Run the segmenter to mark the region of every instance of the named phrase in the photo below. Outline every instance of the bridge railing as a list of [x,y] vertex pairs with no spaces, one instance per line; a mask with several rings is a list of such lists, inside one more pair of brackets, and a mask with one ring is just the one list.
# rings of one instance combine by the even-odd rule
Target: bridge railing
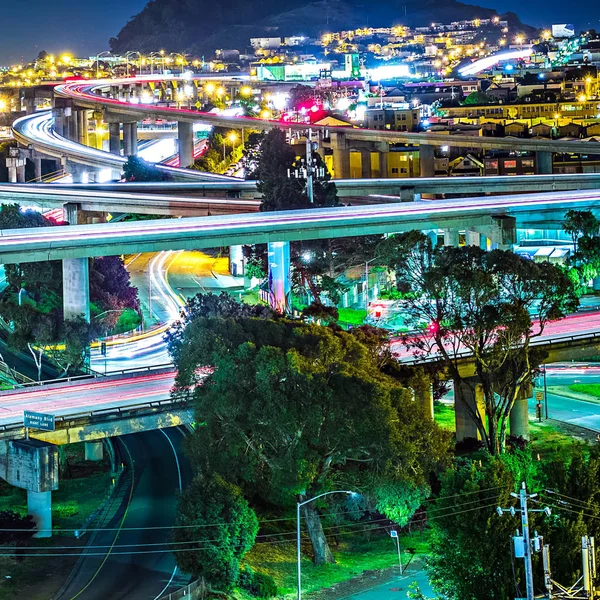
[[[567,343],[582,341],[600,340],[600,326],[598,331],[589,331],[576,334],[561,334],[552,338],[538,338],[531,341],[530,346],[555,346]],[[440,356],[436,353],[431,353],[418,356],[413,355],[404,357],[398,356],[401,363],[406,364],[421,364],[440,361]],[[467,348],[453,353],[453,357],[466,359],[471,356],[471,352]]]
[[133,374],[138,373],[142,374],[174,367],[172,363],[164,363],[157,365],[153,365],[110,371],[106,373],[102,373],[92,370],[88,373],[60,378],[38,381],[29,380],[13,385],[12,388],[15,389],[47,386],[54,384],[68,383],[93,379],[103,378],[113,376]]
[[202,579],[198,579],[177,590],[166,595],[160,596],[159,600],[189,600],[201,598],[206,590],[206,585]]

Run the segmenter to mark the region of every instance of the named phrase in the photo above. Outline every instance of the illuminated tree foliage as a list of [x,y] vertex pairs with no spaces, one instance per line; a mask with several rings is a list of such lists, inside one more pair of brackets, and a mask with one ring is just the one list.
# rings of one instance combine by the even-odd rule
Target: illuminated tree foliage
[[[243,488],[245,493],[282,507],[291,507],[297,502],[335,488],[359,490],[367,495],[377,509],[405,523],[419,504],[413,500],[417,488],[422,497],[427,494],[429,473],[443,463],[447,455],[449,437],[432,423],[413,402],[411,393],[396,380],[382,372],[378,358],[354,335],[336,329],[294,322],[240,316],[210,317],[204,312],[188,321],[171,340],[171,351],[178,370],[176,393],[189,393],[194,400],[199,424],[189,444],[192,462],[201,473],[217,473]],[[325,504],[311,503],[305,507],[305,516],[316,564],[333,561],[321,523],[318,509]],[[397,502],[405,494],[409,500]]]
[[173,533],[175,556],[178,566],[185,572],[196,578],[202,578],[212,586],[220,590],[229,590],[238,582],[240,571],[240,562],[253,545],[258,531],[258,521],[256,515],[243,497],[240,489],[226,481],[217,474],[197,475],[189,486],[182,494],[179,500],[177,517]]
[[404,343],[424,359],[433,354],[455,382],[472,386],[471,380],[463,378],[459,367],[465,352],[471,356],[478,381],[482,385],[485,401],[485,416],[465,405],[489,451],[496,455],[504,450],[509,414],[522,389],[529,385],[543,357],[541,352],[532,347],[532,341],[542,335],[548,323],[576,310],[578,303],[572,283],[562,270],[546,262],[538,263],[527,260],[511,252],[496,250],[488,252],[474,246],[434,248],[428,236],[414,231],[389,238],[380,247],[381,258],[395,273],[398,290],[405,295],[401,303],[409,325],[414,331],[428,324],[426,332],[405,337]]

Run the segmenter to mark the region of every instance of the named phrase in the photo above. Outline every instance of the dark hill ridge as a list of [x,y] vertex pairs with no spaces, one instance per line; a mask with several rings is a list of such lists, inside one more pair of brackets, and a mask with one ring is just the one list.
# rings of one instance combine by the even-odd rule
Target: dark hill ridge
[[[210,55],[216,48],[237,48],[241,50],[249,46],[249,37],[282,37],[299,34],[318,36],[324,32],[363,27],[387,27],[392,25],[423,26],[433,22],[447,23],[458,20],[493,17],[497,11],[452,0],[376,0],[369,2],[362,0],[324,0],[304,3],[293,0],[152,0],[138,15],[134,16],[110,42],[112,51],[121,53],[131,50],[147,52],[163,48],[170,52],[186,52]],[[521,25],[516,15],[510,13],[504,16],[512,26],[526,31],[532,28]]]

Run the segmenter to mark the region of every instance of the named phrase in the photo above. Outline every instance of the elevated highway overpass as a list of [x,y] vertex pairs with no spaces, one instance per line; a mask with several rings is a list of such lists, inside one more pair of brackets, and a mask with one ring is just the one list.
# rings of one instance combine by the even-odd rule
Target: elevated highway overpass
[[[417,133],[358,128],[348,126],[332,127],[286,122],[275,120],[207,113],[194,110],[141,102],[140,99],[153,83],[162,82],[164,78],[130,78],[126,79],[89,82],[77,82],[60,85],[55,88],[55,94],[82,110],[104,111],[106,121],[110,123],[122,123],[135,122],[145,119],[167,119],[178,123],[181,164],[185,166],[191,165],[192,123],[198,123],[239,129],[246,128],[263,130],[282,128],[305,134],[309,128],[318,135],[320,144],[332,151],[335,176],[341,179],[349,177],[350,165],[350,150],[358,150],[366,157],[361,160],[363,172],[369,176],[372,172],[372,164],[366,153],[377,152],[379,157],[379,173],[387,177],[389,144],[406,144],[419,146],[420,175],[425,176],[434,176],[434,147],[446,146],[479,149],[531,152],[536,154],[538,173],[552,173],[552,153],[593,154],[595,147],[586,142],[571,140],[542,140],[461,135],[437,133]],[[188,80],[169,78],[170,84],[189,84]],[[129,129],[124,127],[124,136],[130,136]],[[118,135],[118,127],[113,131]]]
[[[71,204],[77,205],[79,211],[89,212],[132,213],[183,217],[194,216],[219,215],[258,212],[260,208],[260,200],[234,198],[217,198],[173,195],[166,193],[158,195],[147,192],[132,191],[128,183],[114,186],[115,191],[100,190],[93,187],[81,186],[65,187],[61,185],[0,184],[0,204],[9,204],[17,202],[23,206],[35,206],[45,210],[60,208],[66,208]],[[172,188],[164,188],[166,192]]]
[[[172,397],[171,392],[175,379],[175,372],[172,367],[166,366],[146,373],[134,373],[38,385],[0,392],[0,441],[23,436],[23,410],[32,410],[53,414],[56,418],[56,432],[32,431],[31,435],[37,439],[56,444],[90,441],[142,430],[167,427],[193,422],[193,412],[185,397]],[[543,336],[536,338],[533,344],[548,351],[547,363],[588,360],[600,354],[600,311],[587,314],[576,314],[548,325]],[[392,348],[400,361],[406,364],[419,364],[437,362],[438,356],[414,357],[409,350],[399,349],[400,341],[395,341]],[[465,353],[462,376],[473,377],[472,362]]]
[[[111,180],[113,172],[120,176],[124,165],[127,161],[127,157],[119,154],[102,151],[66,138],[58,134],[53,128],[53,120],[51,110],[22,117],[13,123],[13,134],[16,140],[25,147],[32,148],[41,154],[53,157],[63,162],[69,161],[97,169],[106,169],[111,172],[107,178]],[[235,179],[230,177],[187,169],[182,169],[156,164],[156,168],[173,178],[182,181],[226,181]],[[193,157],[193,140],[191,140],[192,146],[190,150]]]
[[0,231],[0,263],[6,264],[149,252],[275,242],[394,233],[416,229],[424,230],[441,229],[451,231],[474,229],[497,243],[504,244],[503,227],[559,227],[568,209],[591,210],[600,215],[600,192],[581,192],[561,192],[460,199],[456,201],[435,201],[362,206],[181,219],[155,220],[130,223],[108,223],[72,226],[68,228],[43,228]]
[[[343,179],[334,180],[339,195],[343,203],[357,199],[365,201],[411,201],[418,194],[471,196],[477,194],[496,194],[597,189],[600,188],[600,173],[584,173],[582,174],[561,174],[506,176],[493,176],[397,178]],[[61,184],[54,186],[58,191],[67,188],[75,190],[88,190],[96,192],[121,192],[147,194],[164,194],[218,198],[222,197],[256,199],[261,196],[256,187],[256,181],[231,178],[227,181],[187,182],[158,182],[148,183],[140,182],[118,183]]]

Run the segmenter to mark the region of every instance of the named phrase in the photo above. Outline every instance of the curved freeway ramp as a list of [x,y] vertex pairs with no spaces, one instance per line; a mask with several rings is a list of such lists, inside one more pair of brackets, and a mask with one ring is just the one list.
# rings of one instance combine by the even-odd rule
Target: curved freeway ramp
[[[13,125],[13,133],[18,142],[25,146],[33,148],[47,155],[61,159],[66,158],[74,162],[96,168],[107,168],[121,171],[127,161],[125,157],[89,147],[67,139],[57,134],[53,128],[53,119],[51,111],[28,115],[16,120]],[[173,179],[183,181],[211,181],[215,182],[238,181],[240,179],[188,169],[175,168],[157,164],[156,168],[165,173],[169,174]]]

